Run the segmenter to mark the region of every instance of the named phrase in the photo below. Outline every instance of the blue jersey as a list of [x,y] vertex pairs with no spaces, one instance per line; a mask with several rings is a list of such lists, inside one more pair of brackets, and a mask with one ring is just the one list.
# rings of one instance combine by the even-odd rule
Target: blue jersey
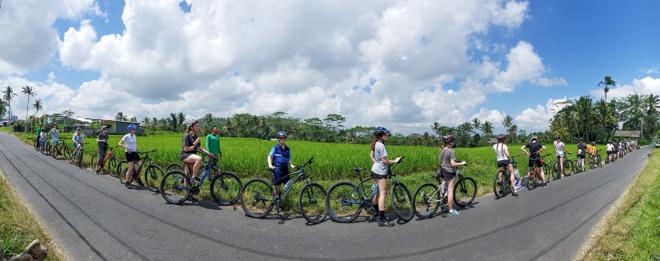
[[75,135],[75,133],[72,138],[73,144],[74,142],[74,147],[80,144],[81,145],[82,145],[84,138],[85,137],[81,134],[79,135]]
[[269,155],[273,160],[273,165],[279,167],[288,166],[291,158],[289,146],[286,146],[283,148],[278,144],[272,148],[272,149]]

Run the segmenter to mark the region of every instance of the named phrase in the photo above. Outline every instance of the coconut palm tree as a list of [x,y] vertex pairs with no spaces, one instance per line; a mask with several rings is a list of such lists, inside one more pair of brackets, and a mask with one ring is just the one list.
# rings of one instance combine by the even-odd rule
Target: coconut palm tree
[[11,101],[12,101],[14,96],[17,96],[17,94],[16,94],[11,86],[7,86],[3,92],[3,97],[6,103],[8,108],[9,122],[11,123],[12,114],[11,107]]
[[481,126],[482,131],[485,138],[488,139],[492,137],[494,128],[492,123],[486,119]]
[[[33,87],[29,86],[24,86],[22,89],[22,93],[27,96],[26,115],[26,124],[28,121],[29,113],[30,101],[30,97],[35,96],[34,89]],[[26,127],[25,131],[27,132],[28,130]]]
[[[41,99],[36,99],[33,105],[33,107],[35,110],[35,118],[39,111],[40,111],[44,108],[43,107]],[[43,126],[43,121],[42,124]]]
[[604,87],[605,101],[607,101],[607,93],[610,91],[609,86],[616,86],[616,81],[612,79],[612,77],[608,75],[604,77],[603,81],[600,81],[597,86],[604,85]]
[[510,115],[506,115],[503,121],[503,127],[504,125],[505,129],[509,129],[513,124],[512,123],[513,120],[511,116]]
[[5,101],[2,99],[0,99],[0,120],[3,117],[7,109],[7,105]]

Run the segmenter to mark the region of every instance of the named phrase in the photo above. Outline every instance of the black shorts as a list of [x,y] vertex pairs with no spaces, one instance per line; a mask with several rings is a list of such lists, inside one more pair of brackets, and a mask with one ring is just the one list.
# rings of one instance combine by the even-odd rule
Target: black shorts
[[450,172],[443,169],[441,171],[441,176],[447,181],[455,178],[456,174],[455,172]]
[[136,152],[125,152],[125,155],[127,162],[136,162],[141,160],[139,154]]
[[614,152],[612,151],[607,151],[607,155],[614,154]]
[[497,164],[498,168],[505,167],[507,167],[510,163],[510,161],[508,160],[500,160],[502,161],[497,161]]
[[377,180],[380,179],[387,179],[387,175],[383,175],[377,174],[372,171],[371,173],[373,178]]
[[585,159],[586,158],[586,154],[579,154],[576,156],[580,159]]
[[538,167],[543,167],[543,165],[540,159],[530,159],[528,165],[529,168],[531,168],[535,166],[536,165]]

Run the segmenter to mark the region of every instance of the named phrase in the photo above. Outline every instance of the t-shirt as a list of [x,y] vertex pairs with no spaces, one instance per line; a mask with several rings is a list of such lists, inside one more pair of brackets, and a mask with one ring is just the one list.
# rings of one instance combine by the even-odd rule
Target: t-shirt
[[205,147],[206,145],[206,150],[210,153],[216,155],[216,156],[220,154],[220,137],[216,135],[212,134],[208,134],[206,138]]
[[581,150],[580,156],[581,155],[585,155],[587,149],[587,145],[584,143],[579,143],[577,146],[578,149]]
[[277,167],[289,168],[288,167],[291,157],[290,148],[287,146],[282,146],[279,144],[275,144],[277,145],[273,146],[269,154],[269,157],[271,157],[273,165]]
[[38,135],[40,135],[41,131],[41,128],[39,127],[35,129],[35,133]]
[[379,141],[375,143],[373,154],[375,161],[372,166],[371,171],[376,174],[381,175],[387,175],[388,170],[386,165],[383,162],[383,158],[387,157],[388,155],[387,151],[384,144]]
[[104,133],[100,133],[97,138],[99,140],[106,140],[104,141],[99,141],[98,144],[98,148],[102,150],[106,150],[108,147],[107,138],[108,140],[108,135]]
[[51,131],[51,135],[52,141],[59,141],[59,133],[58,129],[54,129]]
[[451,162],[452,160],[456,161],[454,150],[450,148],[444,148],[440,150],[440,155],[441,167],[444,171],[453,173],[457,170],[456,169],[452,167]]
[[525,145],[525,147],[529,149],[530,155],[529,159],[532,160],[538,160],[540,159],[540,155],[539,153],[543,146],[543,145],[538,142],[531,142]]
[[506,157],[506,152],[508,149],[507,145],[502,143],[498,143],[493,145],[493,148],[496,154],[497,161],[509,160],[508,159],[507,155]]
[[610,143],[609,142],[606,146],[606,150],[610,152],[613,151],[614,151],[614,146]]
[[556,154],[557,155],[563,155],[564,153],[564,146],[565,146],[563,142],[556,142],[555,140],[554,146],[555,144]]
[[122,141],[126,147],[125,151],[128,152],[133,152],[137,151],[137,147],[136,136],[129,133],[122,137]]
[[190,155],[195,154],[196,154],[200,145],[199,143],[194,147],[192,151],[185,151],[185,147],[189,147],[193,145],[196,139],[197,141],[198,136],[193,134],[188,133],[183,137],[181,154],[182,158],[184,158]]
[[72,137],[72,140],[74,144],[74,146],[76,146],[83,143],[84,137],[82,134],[78,135],[77,135],[74,133]]
[[614,151],[618,151],[619,146],[618,142],[616,143],[614,143],[613,146]]
[[45,141],[47,137],[45,132],[40,132],[39,134],[40,140]]
[[596,148],[596,146],[592,145],[588,145],[587,148],[587,152],[590,154],[595,154]]

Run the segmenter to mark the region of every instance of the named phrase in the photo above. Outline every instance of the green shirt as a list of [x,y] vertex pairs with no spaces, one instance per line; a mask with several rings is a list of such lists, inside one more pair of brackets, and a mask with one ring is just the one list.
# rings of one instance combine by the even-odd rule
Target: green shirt
[[36,131],[36,135],[40,135],[41,129],[40,127],[37,127],[35,131]]
[[211,134],[208,134],[206,138],[206,143],[205,141],[206,149],[207,151],[212,154],[216,155],[220,155],[221,152],[220,147],[220,140],[219,136]]

